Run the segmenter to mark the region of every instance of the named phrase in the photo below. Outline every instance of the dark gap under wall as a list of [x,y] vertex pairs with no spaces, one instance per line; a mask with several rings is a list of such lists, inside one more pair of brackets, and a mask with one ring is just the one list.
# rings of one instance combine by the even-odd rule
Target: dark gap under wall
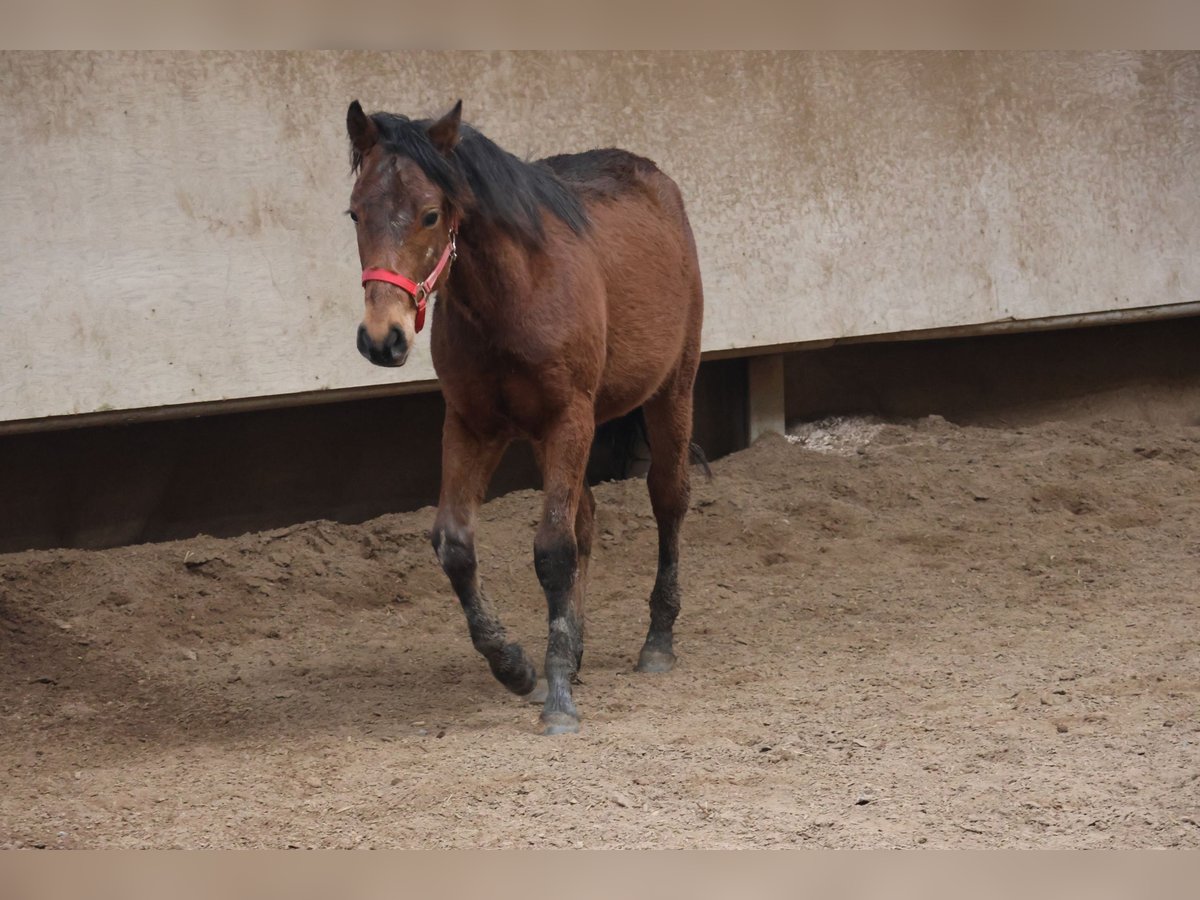
[[[199,533],[226,536],[321,518],[356,523],[379,515],[436,504],[440,477],[440,438],[444,406],[439,394],[420,394],[185,419],[0,436],[0,552],[57,547],[97,548],[189,537]],[[696,439],[713,459],[745,446],[745,360],[724,360],[703,364],[696,386]],[[530,447],[521,443],[510,448],[493,479],[490,496],[541,484]],[[622,476],[626,462],[611,451],[622,430],[618,422],[598,435],[588,473],[592,482]]]
[[786,418],[789,424],[828,416],[865,414],[891,419],[915,418],[935,413],[959,424],[1013,425],[1046,420],[1119,415],[1153,421],[1200,422],[1200,406],[1195,402],[1200,388],[1200,316],[1177,319],[1066,330],[919,341],[851,344],[789,354],[785,361]]

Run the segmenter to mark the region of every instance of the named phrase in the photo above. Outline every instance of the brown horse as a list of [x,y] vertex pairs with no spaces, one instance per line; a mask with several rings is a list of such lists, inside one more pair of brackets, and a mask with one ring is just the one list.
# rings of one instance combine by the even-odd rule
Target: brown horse
[[[346,116],[356,178],[349,213],[356,225],[365,294],[365,317],[358,334],[359,351],[376,365],[402,366],[423,323],[427,296],[437,300],[431,354],[446,404],[440,501],[432,535],[433,547],[463,607],[473,643],[502,685],[543,704],[544,733],[577,732],[580,723],[570,690],[582,656],[585,583],[593,535],[594,500],[584,475],[596,425],[642,407],[652,460],[647,483],[659,534],[658,572],[650,598],[650,624],[637,669],[663,673],[673,666],[673,625],[681,606],[677,572],[681,523],[688,506],[693,386],[700,355],[703,297],[695,244],[678,186],[649,160],[612,148],[524,163],[461,121],[461,101],[439,120],[416,120],[384,113],[366,115],[356,100]],[[479,581],[474,544],[476,514],[496,465],[513,439],[530,440],[543,474],[544,507],[534,544],[534,565],[548,603],[549,627],[544,686],[521,646],[508,638]]]

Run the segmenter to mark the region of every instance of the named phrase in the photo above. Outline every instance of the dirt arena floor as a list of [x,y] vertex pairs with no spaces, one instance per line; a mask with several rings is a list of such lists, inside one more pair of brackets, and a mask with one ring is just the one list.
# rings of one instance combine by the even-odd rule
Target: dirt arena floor
[[[810,427],[717,462],[712,484],[697,479],[686,531],[684,612],[678,625],[679,666],[666,677],[633,674],[656,557],[653,522],[642,482],[601,485],[583,681],[575,690],[585,724],[581,735],[545,739],[535,733],[537,711],[502,691],[470,645],[461,614],[427,543],[431,509],[350,526],[319,522],[227,540],[206,538],[98,552],[33,552],[0,557],[0,845],[46,847],[627,847],[1200,846],[1200,425],[1155,425],[1124,418],[1003,428],[958,427],[935,417],[905,424],[841,421]],[[546,624],[530,557],[538,497],[527,491],[491,502],[481,515],[481,571],[511,630],[540,656]]]

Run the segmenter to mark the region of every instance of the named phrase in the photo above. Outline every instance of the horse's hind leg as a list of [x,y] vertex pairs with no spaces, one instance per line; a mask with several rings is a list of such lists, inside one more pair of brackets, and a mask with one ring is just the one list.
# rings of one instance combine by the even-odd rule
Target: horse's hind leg
[[678,581],[680,529],[689,504],[690,489],[688,459],[692,422],[692,378],[681,378],[645,404],[644,411],[650,447],[651,463],[647,478],[649,494],[658,529],[658,566],[656,579],[650,598],[650,628],[640,654],[637,671],[653,673],[669,671],[674,666],[673,626],[680,609],[680,591]]
[[595,498],[585,478],[583,484],[575,524],[575,529],[578,557],[578,573],[572,596],[572,604],[575,616],[580,628],[580,639],[576,655],[576,671],[581,667],[583,651],[583,635],[585,628],[585,592],[594,532]]
[[443,463],[441,496],[432,535],[433,547],[462,605],[473,644],[486,659],[495,677],[512,692],[523,695],[532,691],[537,681],[536,671],[518,643],[508,641],[505,630],[485,594],[478,576],[474,542],[475,517],[490,478],[508,442],[503,439],[483,439],[472,433],[451,409],[447,409],[443,437]]

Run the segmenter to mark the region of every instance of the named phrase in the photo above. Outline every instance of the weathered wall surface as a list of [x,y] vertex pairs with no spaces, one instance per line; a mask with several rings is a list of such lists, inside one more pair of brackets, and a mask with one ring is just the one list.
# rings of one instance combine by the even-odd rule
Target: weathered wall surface
[[708,351],[1200,301],[1200,54],[637,54],[407,52],[391,54],[0,54],[0,421],[431,379],[426,342],[401,371],[374,369],[358,356],[353,340],[362,304],[352,230],[343,213],[350,188],[343,126],[346,103],[356,97],[370,108],[430,115],[461,95],[467,118],[507,148],[523,156],[617,144],[654,158],[682,184],[697,234],[709,298],[704,347]]

